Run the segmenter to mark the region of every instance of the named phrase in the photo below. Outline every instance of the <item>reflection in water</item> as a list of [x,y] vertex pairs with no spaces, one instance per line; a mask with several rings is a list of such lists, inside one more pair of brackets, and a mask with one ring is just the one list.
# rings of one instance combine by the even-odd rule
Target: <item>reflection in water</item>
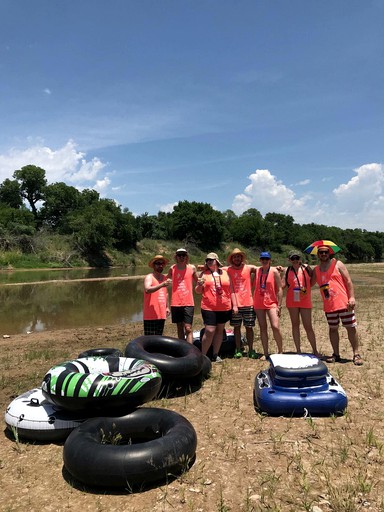
[[[30,331],[54,330],[81,327],[102,326],[114,324],[122,324],[142,320],[143,288],[143,277],[135,279],[99,281],[74,281],[56,282],[7,286],[0,286],[0,335],[23,333]],[[196,299],[196,304],[200,305],[200,299]],[[199,314],[200,308],[196,307],[196,313]]]
[[142,319],[142,302],[143,286],[142,279],[129,279],[131,280],[94,281],[80,282],[76,281],[8,286],[0,286],[0,325],[2,334],[13,334],[31,331],[60,329],[89,326],[100,326],[110,324],[138,321]]

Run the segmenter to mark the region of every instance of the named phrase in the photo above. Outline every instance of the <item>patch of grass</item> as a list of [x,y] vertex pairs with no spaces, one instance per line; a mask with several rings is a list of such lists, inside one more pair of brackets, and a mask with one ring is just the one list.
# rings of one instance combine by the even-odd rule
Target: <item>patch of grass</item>
[[[101,437],[101,444],[118,445],[122,444],[123,436],[118,432],[114,431],[110,432],[106,432],[105,433],[103,429],[100,429]],[[125,444],[127,445],[132,444],[132,440],[128,440]],[[112,429],[116,429],[116,425],[112,423]]]

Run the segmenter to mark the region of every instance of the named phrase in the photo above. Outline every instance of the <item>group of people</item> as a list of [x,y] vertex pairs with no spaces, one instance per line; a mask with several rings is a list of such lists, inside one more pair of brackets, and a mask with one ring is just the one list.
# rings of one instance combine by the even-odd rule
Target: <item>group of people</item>
[[[313,352],[317,357],[322,357],[317,348],[316,337],[312,324],[312,310],[311,289],[315,284],[319,285],[325,313],[329,328],[329,337],[333,352],[332,356],[323,358],[328,362],[340,362],[339,337],[339,322],[346,328],[353,353],[353,363],[359,366],[363,364],[359,351],[355,306],[354,288],[346,266],[334,258],[330,246],[318,247],[318,264],[313,269],[302,261],[302,254],[298,251],[291,251],[288,256],[289,264],[286,268],[271,266],[271,254],[266,251],[260,253],[260,266],[246,264],[246,254],[236,247],[228,256],[226,266],[221,263],[217,254],[213,252],[207,254],[204,265],[197,267],[189,263],[189,252],[182,247],[175,252],[175,262],[169,269],[167,274],[162,273],[169,260],[161,255],[156,255],[148,264],[154,270],[144,278],[144,305],[143,314],[145,335],[162,335],[166,318],[171,315],[172,323],[177,324],[178,338],[193,342],[194,290],[201,295],[201,313],[204,325],[201,346],[205,355],[212,345],[213,361],[221,362],[219,354],[226,324],[228,320],[233,328],[236,345],[234,357],[240,358],[245,355],[253,359],[258,357],[254,349],[254,329],[257,318],[264,359],[269,356],[268,321],[279,353],[283,352],[283,339],[280,328],[280,318],[283,305],[284,289],[286,289],[286,307],[289,312],[292,328],[292,335],[297,353],[301,353],[300,323],[302,323]],[[244,354],[242,349],[241,330],[242,324],[245,329],[248,353]],[[170,305],[168,288],[172,288]]]

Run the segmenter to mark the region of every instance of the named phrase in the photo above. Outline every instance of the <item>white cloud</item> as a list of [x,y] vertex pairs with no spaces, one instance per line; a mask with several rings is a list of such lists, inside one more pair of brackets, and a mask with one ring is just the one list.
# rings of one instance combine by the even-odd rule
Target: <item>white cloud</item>
[[111,182],[109,178],[107,177],[102,178],[104,179],[98,180],[96,182],[94,188],[96,190],[100,193],[101,197],[105,195],[105,191],[109,189],[108,188]]
[[170,203],[160,206],[159,211],[166,213],[171,213],[174,209],[174,208],[178,203],[180,201],[175,201],[177,202]]
[[110,179],[106,176],[99,176],[107,165],[99,159],[86,160],[86,155],[76,149],[76,144],[70,140],[62,147],[54,150],[46,146],[40,141],[34,143],[27,148],[19,149],[13,148],[4,154],[0,154],[0,182],[7,178],[13,179],[13,172],[22,167],[30,164],[38,166],[45,170],[48,183],[60,182],[64,182],[69,185],[75,186],[80,189],[87,188],[91,188],[105,192],[110,184]]
[[310,184],[311,180],[309,179],[304,179],[306,180],[299,181],[297,184],[297,185],[302,186],[304,186]]
[[50,89],[49,88],[45,88],[43,92],[48,95],[51,95],[52,93]]
[[267,170],[258,169],[248,177],[252,183],[245,188],[244,193],[236,195],[232,205],[233,211],[238,214],[243,212],[250,208],[256,208],[264,215],[269,212],[284,213],[289,214],[293,216],[304,209],[310,198],[307,194],[300,198],[296,197],[295,192],[285,185]]
[[384,224],[384,172],[383,165],[378,163],[369,163],[361,166],[354,170],[357,176],[352,177],[349,182],[340,185],[332,191],[336,200],[337,212],[346,227],[356,227],[382,231]]
[[250,208],[257,208],[263,216],[269,212],[275,212],[290,215],[300,224],[313,222],[321,224],[338,226],[344,229],[349,228],[359,228],[371,231],[383,231],[384,221],[384,172],[383,165],[378,163],[370,163],[353,170],[357,174],[346,183],[341,184],[330,192],[324,192],[316,191],[316,200],[314,200],[314,193],[310,193],[300,196],[273,175],[267,170],[257,170],[249,176],[251,183],[245,188],[244,192],[235,196],[232,207],[235,213],[240,214]]

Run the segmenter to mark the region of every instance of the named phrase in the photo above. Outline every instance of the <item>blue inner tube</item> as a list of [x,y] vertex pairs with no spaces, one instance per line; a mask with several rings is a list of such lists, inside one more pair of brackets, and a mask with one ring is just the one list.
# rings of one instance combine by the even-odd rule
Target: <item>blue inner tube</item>
[[65,409],[76,410],[91,407],[120,407],[133,408],[151,400],[158,394],[161,386],[161,375],[155,366],[145,361],[136,359],[107,356],[82,358],[62,363],[51,368],[44,377],[42,384],[42,392],[49,401]]
[[168,479],[185,471],[194,461],[197,443],[196,433],[191,423],[178,413],[169,410],[154,408],[140,408],[123,417],[99,418],[87,420],[71,433],[65,442],[63,454],[65,468],[78,481],[91,486],[129,488]]
[[199,349],[186,341],[177,338],[155,335],[149,335],[145,336],[141,336],[133,340],[126,346],[125,353],[125,357],[133,357],[143,359],[155,365],[160,371],[163,377],[170,377],[173,379],[186,379],[196,376],[202,371],[204,361],[203,356]]

